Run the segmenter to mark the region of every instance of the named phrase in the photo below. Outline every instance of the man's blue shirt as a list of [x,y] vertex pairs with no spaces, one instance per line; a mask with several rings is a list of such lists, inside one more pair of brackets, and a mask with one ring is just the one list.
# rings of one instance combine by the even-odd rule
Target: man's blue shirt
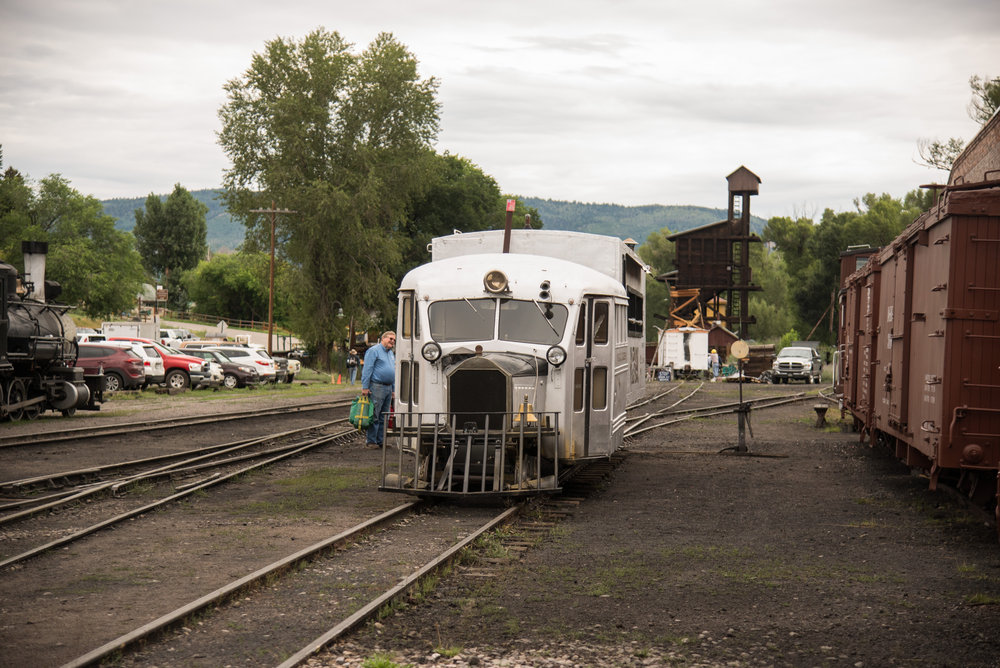
[[365,353],[362,377],[362,389],[371,390],[371,383],[373,382],[392,386],[392,392],[394,392],[394,374],[395,360],[393,351],[385,348],[381,342],[367,349]]

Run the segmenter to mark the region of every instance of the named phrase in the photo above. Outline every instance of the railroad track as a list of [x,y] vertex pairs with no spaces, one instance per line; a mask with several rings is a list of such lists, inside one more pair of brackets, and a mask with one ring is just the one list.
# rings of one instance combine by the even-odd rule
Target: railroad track
[[[326,435],[312,436],[301,440],[211,462],[195,462],[210,456],[214,457],[220,454],[203,455],[171,465],[133,475],[123,479],[96,484],[45,504],[9,515],[0,520],[0,525],[23,519],[35,513],[72,503],[76,503],[99,494],[113,494],[122,491],[126,486],[174,475],[202,473],[209,468],[226,467],[226,473],[215,473],[189,484],[158,500],[138,506],[22,552],[0,560],[0,570],[27,560],[48,551],[68,545],[86,536],[191,496],[211,487],[236,479],[249,473],[331,443],[356,437],[356,429],[348,428]],[[315,427],[286,433],[269,435],[266,439],[293,438],[307,431],[314,431]],[[228,448],[226,454],[232,455],[233,448]],[[345,422],[341,420],[329,424]]]
[[[115,656],[117,665],[146,665],[182,661],[186,655],[204,656],[206,651],[240,664],[242,653],[257,660],[286,657],[280,666],[296,666],[396,601],[411,595],[420,582],[450,564],[485,534],[510,521],[523,509],[521,505],[488,514],[486,519],[462,510],[461,537],[441,548],[441,531],[421,546],[414,543],[420,532],[428,533],[427,526],[413,520],[414,514],[427,505],[419,501],[406,503],[288,555],[185,604],[64,664],[64,668],[89,666]],[[350,574],[362,566],[373,550],[388,552],[394,542],[408,541],[408,561],[420,556],[419,563],[400,564],[398,569],[385,568],[381,573],[368,571],[368,579],[356,588],[360,591],[378,590],[360,599],[333,601],[323,598],[310,608],[298,592],[305,586],[320,587],[319,581]],[[247,627],[232,644],[243,648],[219,651],[217,629],[254,626],[253,619],[274,632],[275,617],[294,616],[294,632],[283,633],[280,639]],[[444,535],[450,534],[458,521],[452,508],[436,521],[448,527]],[[211,610],[210,619],[196,626],[189,621]],[[142,646],[136,654],[125,657],[121,653]],[[371,532],[390,523],[396,523],[374,536]],[[167,632],[180,626],[183,630],[170,636]]]
[[347,407],[352,402],[340,400],[326,400],[318,402],[312,402],[206,415],[148,420],[99,426],[90,426],[16,435],[0,436],[0,448],[13,448],[31,445],[39,445],[118,435],[128,435],[143,432],[171,429],[238,420]]

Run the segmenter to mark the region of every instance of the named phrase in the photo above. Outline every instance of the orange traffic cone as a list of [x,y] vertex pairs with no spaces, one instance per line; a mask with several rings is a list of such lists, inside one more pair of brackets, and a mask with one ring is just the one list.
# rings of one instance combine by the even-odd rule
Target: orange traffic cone
[[340,374],[338,374],[337,380],[337,384],[341,384],[342,382],[342,375]]

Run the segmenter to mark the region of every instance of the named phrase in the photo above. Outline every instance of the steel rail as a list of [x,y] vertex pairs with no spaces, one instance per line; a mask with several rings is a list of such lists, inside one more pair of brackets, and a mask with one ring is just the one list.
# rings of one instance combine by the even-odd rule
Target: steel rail
[[423,578],[450,563],[465,549],[482,535],[503,524],[522,511],[524,504],[519,504],[509,508],[489,521],[481,527],[403,580],[312,641],[277,667],[280,668],[294,668],[301,665],[313,655],[338,638],[377,613],[385,605],[406,593]]
[[[341,433],[317,438],[285,453],[237,470],[222,476],[214,478],[154,502],[118,515],[17,555],[8,558],[0,562],[0,569],[21,562],[55,548],[67,544],[105,528],[185,497],[207,488],[224,482],[252,471],[320,446],[352,433],[356,430],[352,429]],[[115,483],[109,482],[101,487],[109,488]]]
[[[622,436],[627,436],[634,432],[637,427],[647,421],[661,414],[662,411],[648,414],[635,420],[635,422],[632,426],[632,432],[627,427]],[[664,409],[667,410],[676,406],[688,399],[700,390],[703,386],[705,382],[702,382],[693,390],[688,394]]]
[[[626,430],[624,436],[629,437],[642,433],[688,420],[700,417],[710,417],[730,414],[738,412],[738,406],[735,408],[723,409],[708,413],[688,412],[681,417],[652,425],[638,429]],[[794,403],[811,397],[816,395],[800,395],[795,397],[773,401],[769,403],[755,406],[758,409],[762,409],[774,407],[790,403]]]
[[268,408],[207,415],[172,418],[113,425],[81,427],[47,432],[0,437],[0,449],[98,437],[191,426],[206,423],[243,419],[288,413],[303,412],[350,406],[350,401],[334,400],[297,404]]
[[626,410],[633,410],[644,405],[651,403],[679,389],[687,381],[682,381],[672,388],[658,394],[655,394],[651,397],[639,401],[626,407]]
[[[65,471],[9,481],[0,482],[0,490],[16,490],[22,487],[30,487],[48,483],[51,487],[57,480],[90,475],[96,475],[112,473],[124,469],[174,460],[184,457],[200,456],[204,455],[209,457],[223,453],[232,448],[257,444],[269,440],[328,426],[345,421],[346,417],[300,428],[249,439],[245,439],[166,454],[69,471]],[[181,460],[180,464],[197,459]]]
[[[301,433],[343,422],[345,418],[241,441],[164,456],[166,458],[176,458],[187,454],[200,453],[196,456],[157,468],[139,472],[113,480],[84,485],[60,495],[52,495],[39,499],[47,502],[0,518],[0,526],[46,510],[50,510],[107,491],[117,492],[122,486],[135,484],[144,480],[151,480],[167,476],[210,468],[225,466],[252,458],[257,458],[286,451],[297,446],[295,444],[277,447],[234,457],[200,466],[191,465],[259,445],[272,440],[289,437]],[[119,468],[121,464],[113,464],[110,468]]]
[[132,646],[176,623],[210,606],[219,604],[269,578],[287,571],[299,563],[325,551],[339,547],[369,531],[374,528],[422,505],[423,501],[412,501],[401,505],[342,532],[318,542],[268,565],[230,583],[105,644],[65,664],[62,668],[79,668],[90,665]]

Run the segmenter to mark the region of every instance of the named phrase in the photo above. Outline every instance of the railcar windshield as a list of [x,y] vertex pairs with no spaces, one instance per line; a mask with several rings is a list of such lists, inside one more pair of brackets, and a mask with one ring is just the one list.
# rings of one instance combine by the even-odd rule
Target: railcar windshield
[[[546,344],[558,343],[562,338],[568,317],[568,311],[565,305],[534,301],[490,298],[486,299],[469,299],[438,301],[431,304],[428,311],[432,339],[439,342],[480,341],[492,340],[496,329],[499,339],[505,341]],[[495,327],[499,301],[499,327]]]
[[481,341],[493,339],[496,305],[496,299],[489,299],[469,299],[440,301],[430,304],[428,312],[432,339],[439,342],[468,341]]
[[544,344],[554,344],[561,341],[569,312],[564,305],[545,302],[514,300],[502,300],[500,309],[499,340]]

